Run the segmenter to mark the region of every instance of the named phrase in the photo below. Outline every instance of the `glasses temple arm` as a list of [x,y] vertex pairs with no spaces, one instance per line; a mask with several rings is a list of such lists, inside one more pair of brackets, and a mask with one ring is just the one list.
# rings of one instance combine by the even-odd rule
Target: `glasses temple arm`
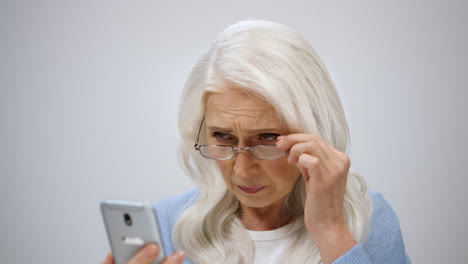
[[199,146],[198,144],[201,131],[202,126],[205,118],[205,116],[203,116],[202,121],[201,121],[197,137],[196,142],[194,145],[194,148],[197,150],[199,150]]

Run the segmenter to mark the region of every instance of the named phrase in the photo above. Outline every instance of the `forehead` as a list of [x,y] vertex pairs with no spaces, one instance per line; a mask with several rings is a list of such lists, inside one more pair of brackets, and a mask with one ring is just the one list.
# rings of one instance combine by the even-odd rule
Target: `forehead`
[[232,125],[231,122],[236,122],[242,125],[251,126],[265,126],[267,125],[277,127],[282,126],[282,123],[273,106],[254,93],[239,89],[221,89],[209,93],[206,98],[206,113],[205,113],[207,124],[215,126],[226,125],[224,126]]

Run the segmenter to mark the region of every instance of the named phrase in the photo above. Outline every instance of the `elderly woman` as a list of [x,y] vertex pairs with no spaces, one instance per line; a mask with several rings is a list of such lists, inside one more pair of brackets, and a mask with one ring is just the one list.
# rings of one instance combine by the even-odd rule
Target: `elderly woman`
[[[183,166],[199,188],[155,204],[167,258],[164,263],[299,263],[410,263],[404,247],[397,216],[380,194],[369,192],[362,177],[350,170],[350,161],[346,154],[349,141],[348,127],[339,96],[324,65],[314,50],[298,33],[283,25],[264,21],[246,21],[228,27],[195,66],[186,84],[180,106],[179,125],[182,140],[180,152]],[[160,250],[157,245],[148,245],[137,254],[130,263],[152,263]],[[104,263],[114,263],[110,254]]]

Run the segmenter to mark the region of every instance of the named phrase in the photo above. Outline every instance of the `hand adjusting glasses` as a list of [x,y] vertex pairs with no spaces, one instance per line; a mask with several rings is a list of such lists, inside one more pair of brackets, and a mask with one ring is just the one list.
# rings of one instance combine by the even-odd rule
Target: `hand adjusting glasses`
[[196,142],[194,148],[200,152],[203,157],[216,160],[228,160],[232,159],[237,155],[237,151],[244,150],[248,150],[249,154],[253,157],[257,159],[264,160],[272,160],[281,158],[286,156],[286,152],[276,147],[276,145],[259,145],[250,147],[240,148],[236,148],[231,146],[223,145],[200,145],[198,144],[202,126],[205,118],[204,116],[200,125]]

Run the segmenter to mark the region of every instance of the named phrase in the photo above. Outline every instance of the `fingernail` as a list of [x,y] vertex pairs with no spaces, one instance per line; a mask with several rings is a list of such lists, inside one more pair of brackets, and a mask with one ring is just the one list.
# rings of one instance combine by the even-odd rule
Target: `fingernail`
[[284,140],[285,137],[284,136],[281,136],[277,137],[278,142]]
[[175,260],[180,260],[184,257],[185,253],[183,251],[179,251],[175,253],[170,257],[173,258]]
[[147,246],[149,247],[145,249],[145,254],[148,256],[152,256],[156,254],[157,252],[157,246],[155,245],[149,245],[151,246]]

